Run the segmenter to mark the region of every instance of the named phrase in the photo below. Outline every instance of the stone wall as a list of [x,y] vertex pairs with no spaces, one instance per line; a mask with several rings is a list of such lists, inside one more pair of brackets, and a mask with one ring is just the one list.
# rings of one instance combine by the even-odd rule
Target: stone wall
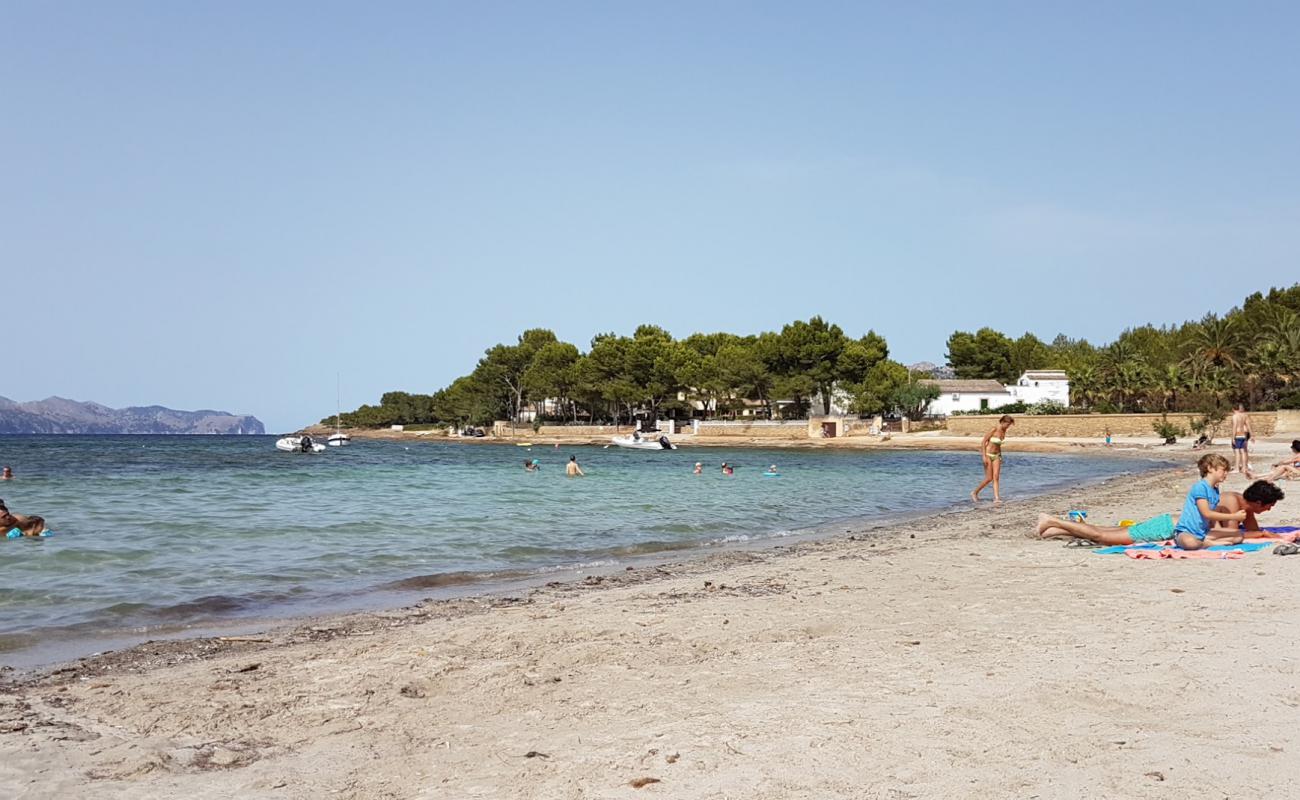
[[[557,425],[542,425],[535,435],[530,423],[515,423],[513,437],[523,439],[534,435],[541,437],[595,437],[621,435],[629,435],[633,430],[632,426],[626,425],[617,428],[612,425],[587,425],[579,426]],[[492,435],[509,439],[512,435],[510,421],[496,421],[493,426]]]
[[[1078,438],[1103,437],[1107,428],[1115,436],[1156,436],[1152,424],[1161,420],[1162,414],[1021,415],[1013,415],[1015,422],[1012,434],[1023,436],[1072,437]],[[994,425],[1001,415],[951,416],[947,421],[947,431],[954,435],[984,436]],[[1252,431],[1258,436],[1271,436],[1278,424],[1278,412],[1256,412],[1250,414]],[[1197,414],[1173,413],[1167,415],[1168,421],[1191,432],[1191,421],[1202,416]],[[1230,419],[1225,419],[1220,425],[1214,435],[1222,438],[1230,435]]]
[[1277,422],[1275,428],[1275,433],[1300,433],[1300,410],[1280,410],[1276,412]]
[[749,423],[741,422],[701,422],[698,433],[702,436],[724,437],[763,438],[787,440],[805,440],[809,438],[809,426],[807,421],[800,420],[787,423],[765,421]]

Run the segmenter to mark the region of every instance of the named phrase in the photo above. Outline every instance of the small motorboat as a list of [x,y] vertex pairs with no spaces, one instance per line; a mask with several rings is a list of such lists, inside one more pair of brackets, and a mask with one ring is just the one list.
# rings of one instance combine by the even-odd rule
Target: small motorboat
[[326,451],[326,445],[315,441],[309,435],[292,435],[278,439],[275,445],[277,449],[286,452],[318,453]]
[[338,447],[339,446],[346,446],[351,444],[351,436],[340,431],[333,434],[328,437],[327,442],[328,446]]
[[656,450],[673,450],[678,448],[671,442],[666,435],[661,435],[657,439],[642,437],[638,433],[634,433],[630,436],[618,436],[612,437],[611,443],[616,446],[631,449]]

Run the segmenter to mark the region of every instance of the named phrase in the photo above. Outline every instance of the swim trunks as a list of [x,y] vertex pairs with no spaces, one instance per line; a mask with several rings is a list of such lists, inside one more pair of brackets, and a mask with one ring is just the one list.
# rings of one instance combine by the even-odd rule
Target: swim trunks
[[1128,527],[1129,534],[1135,543],[1144,543],[1164,541],[1172,538],[1174,527],[1171,515],[1167,513]]
[[1232,449],[1236,450],[1246,448],[1247,436],[1234,436],[1232,443]]

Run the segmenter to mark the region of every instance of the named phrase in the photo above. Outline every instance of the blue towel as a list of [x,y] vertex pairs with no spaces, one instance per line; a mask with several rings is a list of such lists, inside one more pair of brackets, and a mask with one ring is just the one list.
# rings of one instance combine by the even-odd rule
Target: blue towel
[[[1160,550],[1165,548],[1178,549],[1171,546],[1157,543],[1137,544],[1106,547],[1093,550],[1097,554],[1116,554],[1123,553],[1128,550]],[[1256,542],[1254,543],[1244,543],[1232,545],[1220,545],[1204,548],[1209,551],[1216,552],[1236,550],[1241,550],[1245,552],[1252,552],[1275,546],[1279,542]]]

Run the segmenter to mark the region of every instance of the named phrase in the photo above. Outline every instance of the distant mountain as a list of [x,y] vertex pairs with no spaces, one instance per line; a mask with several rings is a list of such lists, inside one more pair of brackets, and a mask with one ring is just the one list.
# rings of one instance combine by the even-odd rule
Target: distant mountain
[[21,403],[0,396],[0,434],[264,434],[264,425],[256,417],[212,410],[181,411],[155,406],[114,409],[92,402],[81,402],[55,397],[40,401]]
[[913,372],[921,372],[928,373],[933,379],[947,380],[956,378],[956,373],[951,367],[945,366],[938,366],[931,362],[925,361],[909,365],[908,369]]

